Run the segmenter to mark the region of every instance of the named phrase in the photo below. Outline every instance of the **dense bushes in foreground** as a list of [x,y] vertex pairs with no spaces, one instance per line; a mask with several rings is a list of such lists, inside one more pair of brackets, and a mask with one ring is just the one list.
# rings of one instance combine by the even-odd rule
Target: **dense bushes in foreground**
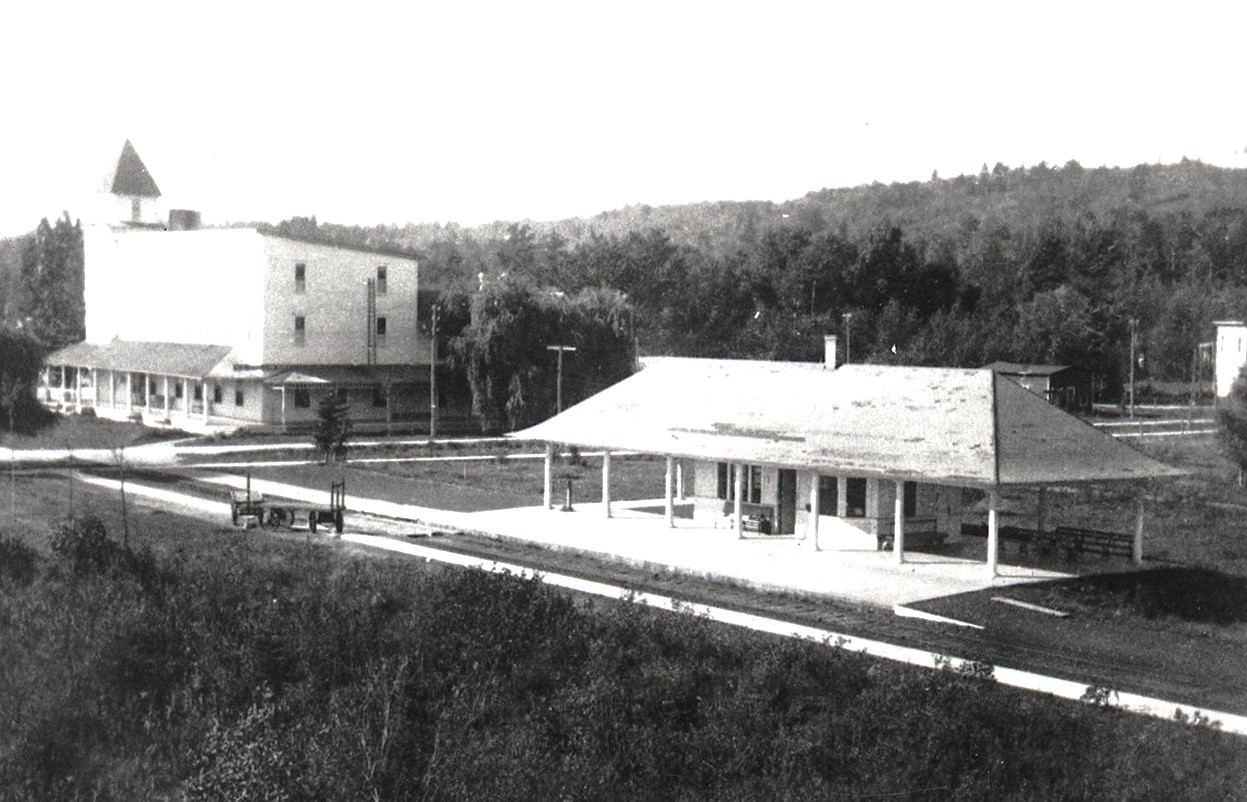
[[1225,734],[1004,691],[985,682],[877,663],[820,645],[769,638],[632,605],[584,607],[534,581],[357,559],[331,546],[223,539],[220,554],[154,565],[152,558],[62,528],[50,558],[14,538],[0,539],[0,782],[5,799],[585,799],[812,799],[893,796],[909,799],[1215,799],[1236,797],[1247,777],[1247,744]]

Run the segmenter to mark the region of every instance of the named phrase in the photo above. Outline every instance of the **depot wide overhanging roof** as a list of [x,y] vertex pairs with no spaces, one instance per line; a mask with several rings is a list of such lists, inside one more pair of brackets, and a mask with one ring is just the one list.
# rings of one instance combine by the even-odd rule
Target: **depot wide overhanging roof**
[[675,358],[658,360],[641,371],[547,421],[511,435],[521,439],[712,460],[789,467],[836,475],[871,476],[970,486],[1031,485],[1176,476],[1182,474],[1051,405],[1038,396],[989,370],[850,365],[831,371],[817,364]]

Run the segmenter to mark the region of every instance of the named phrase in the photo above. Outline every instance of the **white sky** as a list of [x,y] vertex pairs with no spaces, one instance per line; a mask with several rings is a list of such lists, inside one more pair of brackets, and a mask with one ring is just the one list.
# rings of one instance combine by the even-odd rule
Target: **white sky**
[[1247,167],[1247,125],[1242,38],[1247,9],[1243,3],[915,2],[523,2],[174,3],[30,2],[7,4],[0,33],[0,236],[22,233],[65,209],[79,217],[129,137],[164,193],[165,206],[200,209],[208,222],[281,219],[300,214],[340,223],[460,222],[587,216],[629,204],[795,198],[821,188],[977,173],[981,165],[1081,162],[1085,167],[1178,161],[1183,155],[1219,165]]

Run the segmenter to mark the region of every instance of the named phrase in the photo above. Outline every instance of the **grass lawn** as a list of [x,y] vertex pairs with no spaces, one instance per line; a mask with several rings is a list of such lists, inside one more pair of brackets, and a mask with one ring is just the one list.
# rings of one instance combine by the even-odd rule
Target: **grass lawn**
[[[23,648],[0,651],[0,782],[12,799],[661,799],[875,798],[946,799],[1236,799],[1247,776],[1247,751],[1238,737],[1010,690],[947,672],[917,670],[845,652],[620,603],[587,608],[537,583],[434,567],[413,560],[352,560],[343,544],[299,534],[278,537],[132,508],[131,544],[153,547],[164,575],[123,568],[81,572],[47,550],[46,520],[70,512],[65,480],[52,473],[23,475],[16,506],[0,530],[39,545],[47,557],[22,570],[0,561],[0,635]],[[74,514],[100,513],[119,540],[119,495],[80,487],[73,495]]]
[[[476,460],[450,459],[428,462],[367,463],[349,462],[345,465],[303,465],[252,468],[252,476],[327,489],[334,479],[345,478],[348,494],[394,502],[465,512],[539,505],[543,497],[543,460],[539,458],[521,458],[507,450],[478,454],[486,458]],[[648,456],[613,456],[612,461],[612,497],[618,501],[657,498],[663,496],[665,466],[663,458]],[[555,470],[555,497],[562,500],[567,476],[573,476],[573,500],[600,501],[601,458],[585,458],[581,467],[557,466]],[[455,456],[469,456],[467,448]]]
[[80,415],[59,415],[52,426],[34,435],[14,435],[0,434],[0,444],[19,450],[66,449],[100,449],[124,447],[187,437],[185,433],[171,429],[157,429],[130,422],[121,422]]

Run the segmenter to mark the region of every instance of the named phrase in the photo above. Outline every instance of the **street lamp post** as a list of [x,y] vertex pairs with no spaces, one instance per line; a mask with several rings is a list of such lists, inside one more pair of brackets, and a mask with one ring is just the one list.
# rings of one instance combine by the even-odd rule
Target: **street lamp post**
[[574,352],[577,350],[575,346],[561,345],[547,345],[545,350],[558,352],[557,369],[556,396],[556,414],[561,413],[562,405],[563,363],[563,356],[564,352]]
[[436,437],[437,431],[437,413],[438,415],[436,376],[437,364],[437,344],[438,308],[436,304],[432,307],[430,347],[430,373],[429,377],[430,395],[430,414],[429,435],[430,439]]
[[844,313],[842,316],[845,323],[845,363],[850,362],[851,356],[851,325],[852,313]]
[[1129,416],[1132,420],[1135,416],[1135,370],[1137,343],[1137,318],[1130,318],[1130,354],[1129,377]]

